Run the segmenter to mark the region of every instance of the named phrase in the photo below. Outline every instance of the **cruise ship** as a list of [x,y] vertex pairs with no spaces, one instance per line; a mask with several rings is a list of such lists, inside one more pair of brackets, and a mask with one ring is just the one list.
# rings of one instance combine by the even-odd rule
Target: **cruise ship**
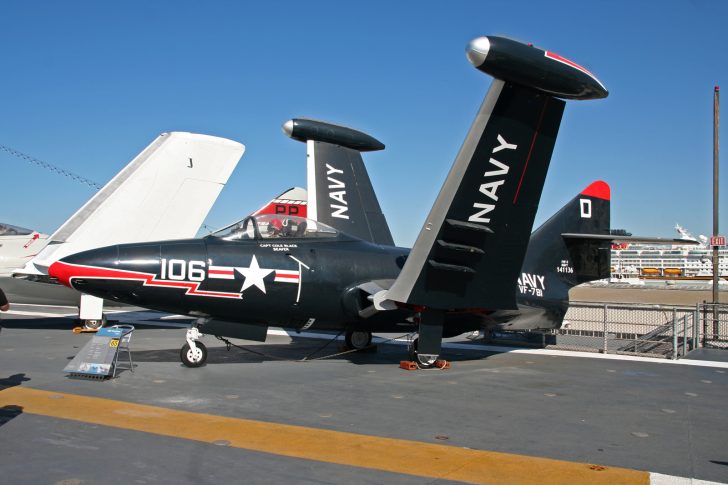
[[[683,245],[613,244],[611,252],[611,268],[612,278],[620,279],[624,278],[691,279],[712,279],[712,249],[708,244],[708,239],[704,236],[695,237],[678,224],[674,227],[682,239],[688,241],[694,241],[698,244]],[[722,247],[719,251],[719,275],[724,279],[728,279],[728,249]]]

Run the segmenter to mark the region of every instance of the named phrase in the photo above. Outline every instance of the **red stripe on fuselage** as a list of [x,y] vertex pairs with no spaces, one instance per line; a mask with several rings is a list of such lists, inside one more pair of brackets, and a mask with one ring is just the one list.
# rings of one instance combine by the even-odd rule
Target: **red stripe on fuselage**
[[213,297],[239,299],[243,296],[239,293],[219,292],[199,290],[200,282],[161,280],[156,279],[156,275],[149,273],[120,270],[92,266],[78,265],[60,262],[55,262],[49,269],[49,274],[68,286],[72,286],[71,280],[84,278],[91,279],[100,279],[142,281],[144,286],[186,289],[185,294],[195,296],[208,296]]
[[232,270],[218,270],[208,269],[208,274],[213,275],[234,275],[234,271]]

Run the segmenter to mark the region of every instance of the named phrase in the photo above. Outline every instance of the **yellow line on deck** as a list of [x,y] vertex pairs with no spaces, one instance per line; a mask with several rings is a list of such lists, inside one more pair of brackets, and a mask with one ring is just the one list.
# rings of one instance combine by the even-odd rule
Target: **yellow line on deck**
[[278,455],[424,477],[494,485],[505,484],[559,484],[568,483],[591,484],[649,484],[649,473],[641,471],[462,448],[457,447],[320,429],[204,414],[79,395],[50,392],[18,386],[0,390],[0,406],[20,406],[23,412],[166,436],[210,443],[224,439],[233,447]]

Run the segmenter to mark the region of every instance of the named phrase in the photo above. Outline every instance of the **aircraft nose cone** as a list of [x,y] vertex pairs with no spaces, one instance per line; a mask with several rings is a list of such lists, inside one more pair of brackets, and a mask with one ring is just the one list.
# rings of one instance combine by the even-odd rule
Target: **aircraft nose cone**
[[469,44],[466,50],[466,55],[470,63],[477,67],[481,66],[485,61],[490,50],[490,40],[486,37],[480,37],[472,40]]
[[70,281],[70,277],[72,276],[71,266],[61,261],[52,263],[48,270],[48,273],[51,278],[55,278],[58,282],[66,286],[71,287]]
[[48,274],[51,278],[55,278],[59,283],[71,287],[80,279],[87,277],[95,277],[100,275],[99,271],[108,268],[114,268],[118,262],[118,246],[107,247],[89,250],[67,256],[58,261],[52,263],[48,269]]
[[293,132],[294,124],[293,120],[288,120],[283,124],[282,129],[285,134],[289,137],[292,137]]

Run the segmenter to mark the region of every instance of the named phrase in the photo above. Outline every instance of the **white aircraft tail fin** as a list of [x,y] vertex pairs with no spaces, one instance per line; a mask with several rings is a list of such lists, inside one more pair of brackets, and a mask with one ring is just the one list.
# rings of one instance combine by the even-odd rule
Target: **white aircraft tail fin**
[[30,260],[45,246],[48,235],[39,233],[39,232],[0,222],[0,276],[9,275],[18,268],[21,267]]
[[49,265],[64,256],[93,248],[124,243],[194,237],[213,204],[244,152],[244,145],[224,138],[184,132],[169,132],[159,136],[50,236],[48,246],[20,271],[32,274],[45,274]]

